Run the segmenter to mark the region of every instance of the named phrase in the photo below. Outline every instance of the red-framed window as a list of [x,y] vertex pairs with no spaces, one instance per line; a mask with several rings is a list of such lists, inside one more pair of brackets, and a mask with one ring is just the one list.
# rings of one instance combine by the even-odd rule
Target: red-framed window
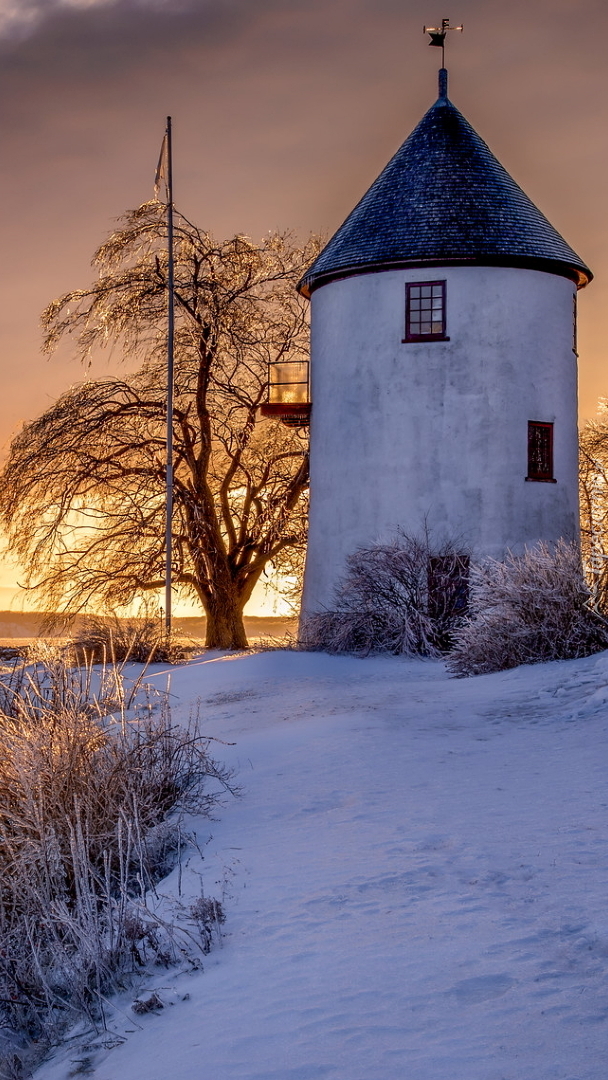
[[553,472],[553,423],[534,421],[528,421],[528,463],[527,480],[546,481],[554,481]]
[[404,342],[416,342],[432,340],[446,340],[446,282],[444,281],[414,282],[406,284],[406,324]]

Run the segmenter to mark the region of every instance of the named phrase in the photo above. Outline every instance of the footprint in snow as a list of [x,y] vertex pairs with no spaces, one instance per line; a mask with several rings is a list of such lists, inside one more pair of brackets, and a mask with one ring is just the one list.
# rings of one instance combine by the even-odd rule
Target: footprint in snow
[[474,1004],[502,996],[515,984],[515,980],[505,974],[497,974],[470,978],[457,983],[447,991],[447,995],[455,997],[464,1004]]

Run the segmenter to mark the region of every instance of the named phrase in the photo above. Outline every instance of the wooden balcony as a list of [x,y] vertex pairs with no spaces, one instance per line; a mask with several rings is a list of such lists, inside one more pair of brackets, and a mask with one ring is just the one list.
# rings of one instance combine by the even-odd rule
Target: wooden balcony
[[311,402],[302,402],[298,403],[290,402],[270,402],[260,406],[260,414],[265,417],[280,419],[283,424],[292,427],[305,427],[309,425],[310,420],[311,406]]
[[303,428],[309,425],[311,408],[309,388],[309,364],[307,360],[284,360],[269,364],[269,401],[260,407],[260,414],[265,417],[278,419],[287,427]]

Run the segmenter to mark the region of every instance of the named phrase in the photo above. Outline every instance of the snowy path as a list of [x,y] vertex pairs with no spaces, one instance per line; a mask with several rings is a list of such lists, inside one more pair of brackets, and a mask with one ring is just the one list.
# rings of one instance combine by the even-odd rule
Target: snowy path
[[[466,680],[449,679],[440,664],[392,659],[360,660],[290,653],[264,653],[189,665],[172,672],[172,692],[185,710],[199,697],[205,732],[237,743],[216,753],[236,765],[244,796],[226,806],[218,823],[199,825],[202,841],[212,832],[203,867],[206,891],[217,896],[227,881],[225,943],[210,955],[203,973],[156,979],[175,1006],[144,1018],[125,1044],[93,1059],[94,1080],[459,1080],[605,1080],[608,1075],[607,745],[608,721],[608,655]],[[61,1054],[36,1074],[39,1080],[64,1080],[70,1068]],[[195,892],[195,863],[183,875]]]

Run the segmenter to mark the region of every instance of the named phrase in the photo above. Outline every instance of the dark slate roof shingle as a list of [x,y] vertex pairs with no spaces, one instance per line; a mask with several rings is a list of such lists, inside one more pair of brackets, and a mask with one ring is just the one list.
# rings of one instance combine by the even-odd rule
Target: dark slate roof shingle
[[431,107],[315,261],[300,283],[300,290],[307,296],[317,287],[336,278],[394,267],[472,263],[480,265],[530,266],[566,276],[584,286],[593,275],[501,165],[478,134],[447,97],[442,97]]

